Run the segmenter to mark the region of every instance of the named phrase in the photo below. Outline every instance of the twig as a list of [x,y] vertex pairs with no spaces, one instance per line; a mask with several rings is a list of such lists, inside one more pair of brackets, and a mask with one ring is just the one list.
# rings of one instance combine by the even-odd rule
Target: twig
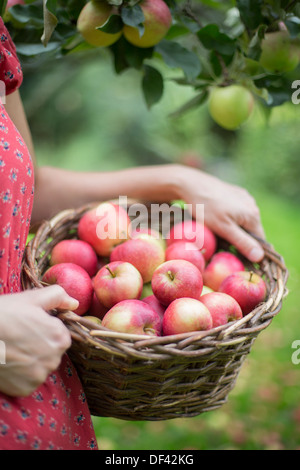
[[187,0],[185,5],[183,5],[182,10],[185,15],[190,18],[197,23],[200,28],[204,27],[203,26],[200,21],[196,14],[193,11],[191,3],[191,0]]

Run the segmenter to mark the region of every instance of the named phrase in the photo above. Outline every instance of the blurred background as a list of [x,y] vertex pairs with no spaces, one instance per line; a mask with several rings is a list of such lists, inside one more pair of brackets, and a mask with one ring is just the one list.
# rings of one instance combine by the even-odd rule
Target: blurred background
[[24,66],[24,81],[21,93],[33,135],[39,165],[48,165],[82,171],[107,171],[135,166],[176,162],[200,168],[230,182],[246,187],[255,197],[260,208],[267,238],[283,256],[289,269],[289,296],[285,299],[281,313],[275,318],[269,328],[259,335],[242,369],[235,388],[230,394],[228,403],[218,410],[194,418],[155,422],[129,422],[107,418],[93,418],[100,449],[107,450],[172,450],[195,449],[207,450],[226,449],[276,449],[300,449],[300,365],[292,363],[292,343],[300,338],[299,316],[300,294],[300,252],[299,248],[300,230],[300,106],[289,103],[274,109],[271,114],[258,103],[250,121],[238,132],[224,131],[212,122],[205,105],[177,118],[171,115],[194,94],[188,87],[178,86],[172,80],[175,70],[163,70],[162,64],[157,64],[166,77],[164,98],[149,111],[146,106],[140,86],[140,72],[131,69],[118,76],[114,73],[111,58],[105,50],[85,55],[75,55],[59,61],[43,63],[38,67],[34,61]]

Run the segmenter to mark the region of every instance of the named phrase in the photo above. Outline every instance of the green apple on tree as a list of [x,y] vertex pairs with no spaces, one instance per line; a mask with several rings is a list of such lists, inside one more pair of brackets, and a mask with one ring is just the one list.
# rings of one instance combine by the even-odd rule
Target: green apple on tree
[[262,53],[260,57],[260,65],[270,72],[289,72],[296,69],[300,62],[300,46],[298,42],[292,40],[288,32],[289,31],[276,31],[278,32],[267,33],[262,42]]
[[160,42],[166,35],[172,23],[172,15],[166,3],[162,0],[142,0],[140,6],[143,12],[145,20],[143,21],[144,31],[141,35],[138,28],[125,24],[123,30],[124,35],[128,42],[140,48],[147,48],[152,47]]
[[209,111],[212,118],[222,127],[228,130],[237,130],[242,124],[248,120],[254,108],[254,98],[252,94],[248,89],[241,85],[234,84],[232,85],[212,88],[210,92],[209,103]]
[[119,39],[122,34],[122,31],[112,34],[101,31],[95,28],[102,27],[114,12],[114,8],[104,0],[91,0],[85,5],[81,11],[77,21],[77,29],[88,44],[98,47],[106,47],[112,45]]

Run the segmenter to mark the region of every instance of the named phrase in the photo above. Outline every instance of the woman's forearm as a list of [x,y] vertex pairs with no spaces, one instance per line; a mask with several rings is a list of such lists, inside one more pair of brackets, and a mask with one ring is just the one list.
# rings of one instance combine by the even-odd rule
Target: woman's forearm
[[180,193],[180,172],[177,165],[155,166],[132,168],[111,172],[78,172],[49,167],[41,167],[36,170],[36,180],[35,199],[32,217],[32,222],[35,223],[51,217],[61,210],[77,207],[89,203],[118,198],[120,196],[126,196],[130,198],[144,200],[154,200],[158,202],[168,201],[178,198]]

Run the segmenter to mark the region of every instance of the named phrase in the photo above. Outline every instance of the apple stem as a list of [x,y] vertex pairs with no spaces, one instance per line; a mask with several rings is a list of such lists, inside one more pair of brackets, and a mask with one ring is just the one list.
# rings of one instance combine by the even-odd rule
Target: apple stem
[[173,281],[175,277],[174,276],[172,272],[170,271],[168,271],[168,275],[172,281]]
[[111,270],[109,266],[106,266],[106,268],[114,279],[115,275]]
[[249,280],[251,283],[252,279],[254,272],[252,271],[250,271],[250,275]]

